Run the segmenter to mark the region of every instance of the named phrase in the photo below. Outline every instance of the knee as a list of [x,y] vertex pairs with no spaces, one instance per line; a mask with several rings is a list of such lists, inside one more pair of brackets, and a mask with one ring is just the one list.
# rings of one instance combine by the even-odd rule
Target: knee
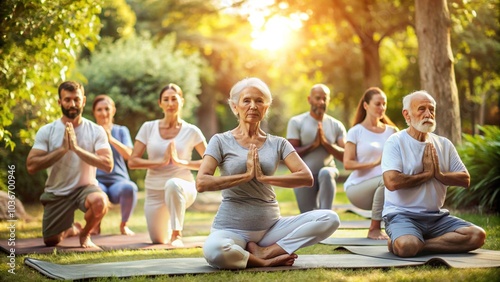
[[204,256],[206,260],[209,265],[215,268],[222,269],[242,269],[246,268],[247,263],[249,255],[247,251],[235,244],[234,240],[227,238],[218,238],[209,236],[203,246],[203,250]]
[[92,210],[95,216],[99,217],[107,213],[108,207],[108,201],[107,196],[103,193],[102,192],[99,196],[93,197],[90,200],[90,207]]
[[129,182],[124,185],[122,191],[122,195],[128,197],[132,197],[137,193],[138,189],[137,187],[133,182]]
[[410,238],[402,236],[404,237],[398,237],[395,241],[394,240],[392,245],[394,254],[400,257],[413,257],[417,255],[421,249],[423,244],[419,239],[413,236]]
[[61,242],[62,240],[62,234],[57,234],[59,235],[56,235],[44,238],[44,242],[47,247],[50,247],[55,246]]
[[173,179],[169,179],[165,184],[165,193],[178,193],[182,191],[182,187],[181,186],[178,182]]
[[335,179],[338,174],[337,172],[332,171],[332,168],[328,167],[328,168],[327,167],[320,169],[320,171],[318,173],[318,182],[323,183],[335,183]]
[[470,237],[471,246],[473,249],[477,249],[482,247],[484,245],[486,238],[486,232],[481,228],[476,226],[472,226],[471,228]]
[[322,226],[326,227],[325,228],[325,232],[328,232],[329,234],[330,235],[338,229],[340,225],[340,221],[339,217],[337,213],[331,210],[318,210],[317,211],[323,213],[318,217],[317,221],[319,221],[323,222]]
[[152,244],[164,244],[166,243],[166,239],[164,237],[156,236],[150,234],[150,238],[152,242]]

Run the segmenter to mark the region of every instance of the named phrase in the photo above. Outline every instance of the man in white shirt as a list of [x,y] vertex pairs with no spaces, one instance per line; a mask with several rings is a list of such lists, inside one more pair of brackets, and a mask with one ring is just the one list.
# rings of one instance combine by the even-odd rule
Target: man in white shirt
[[[85,105],[86,99],[82,84],[70,81],[61,83],[58,90],[59,98],[58,102],[63,114],[61,118],[49,124],[42,126],[36,135],[34,144],[27,158],[27,170],[31,174],[47,168],[48,176],[44,191],[40,198],[44,208],[43,221],[42,225],[44,241],[47,246],[54,246],[61,242],[66,237],[79,235],[81,247],[87,248],[96,246],[90,239],[90,231],[98,225],[108,209],[108,202],[107,197],[97,185],[96,174],[96,167],[109,173],[113,167],[113,161],[112,154],[105,131],[102,127],[82,117],[82,111]],[[83,228],[77,223],[73,224],[74,220],[74,213],[77,208],[83,211],[86,224]]]
[[436,128],[435,117],[436,102],[433,97],[425,91],[417,91],[404,97],[402,113],[409,127],[389,137],[384,146],[382,158],[382,167],[384,183],[386,187],[383,214],[386,232],[390,238],[388,242],[389,251],[400,257],[412,257],[421,253],[457,253],[466,252],[479,248],[484,244],[486,235],[483,229],[471,223],[450,215],[447,209],[442,209],[446,195],[447,186],[459,186],[468,188],[470,183],[470,176],[451,141],[445,138],[432,133]]

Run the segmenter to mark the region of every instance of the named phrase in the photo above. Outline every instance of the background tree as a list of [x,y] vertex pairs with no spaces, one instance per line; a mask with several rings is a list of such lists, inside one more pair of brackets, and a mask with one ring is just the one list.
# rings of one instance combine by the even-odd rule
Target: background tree
[[497,64],[500,60],[500,2],[496,1],[473,1],[467,2],[453,1],[450,6],[452,21],[451,43],[455,54],[455,71],[460,101],[460,110],[462,121],[462,131],[477,135],[479,131],[477,125],[490,124],[500,125],[500,101],[499,97],[500,85],[500,64]]
[[419,50],[418,58],[420,70],[420,76],[421,88],[427,91],[435,97],[438,107],[436,113],[436,117],[438,124],[435,132],[446,137],[456,144],[460,143],[461,139],[461,131],[460,116],[458,96],[454,73],[453,58],[450,42],[450,31],[451,23],[446,0],[416,0],[416,30],[418,41]]
[[[4,0],[0,6],[0,105],[0,166],[4,168],[8,165],[15,165],[16,193],[21,201],[36,201],[43,190],[43,186],[46,176],[44,171],[31,176],[26,172],[25,160],[33,142],[35,134],[39,127],[60,117],[61,113],[57,103],[57,85],[72,76],[78,55],[83,47],[92,50],[97,41],[100,27],[98,15],[101,10],[101,1],[81,0],[68,1],[56,0],[51,1],[31,0]],[[5,179],[6,169],[0,169],[0,178]],[[1,181],[0,188],[6,191],[6,182]]]
[[[100,28],[98,15],[101,10],[100,1],[83,0],[69,1],[56,0],[52,1],[30,0],[5,0],[0,7],[1,18],[0,39],[0,74],[0,94],[1,98],[0,125],[0,138],[5,145],[14,148],[13,134],[19,136],[21,143],[32,143],[34,134],[40,126],[52,120],[60,114],[57,104],[57,84],[66,79],[73,69],[78,55],[82,47],[92,50],[98,39],[97,35]],[[12,124],[14,113],[27,116],[25,127],[16,132],[11,132],[8,127]]]
[[102,27],[100,31],[100,37],[110,37],[115,40],[121,38],[127,38],[134,35],[135,31],[136,17],[135,13],[125,0],[107,0],[103,2],[102,8],[102,12],[99,16]]
[[185,102],[182,117],[189,122],[197,123],[196,116],[192,113],[199,103],[196,97],[200,92],[200,71],[202,64],[199,56],[195,53],[189,56],[184,55],[182,51],[175,49],[175,39],[172,34],[158,42],[153,42],[150,38],[143,36],[133,36],[127,39],[122,38],[114,42],[102,42],[99,47],[88,60],[81,61],[78,69],[87,79],[85,85],[87,96],[87,103],[84,115],[93,120],[91,109],[93,100],[96,95],[106,93],[116,102],[117,112],[115,118],[117,123],[127,125],[134,137],[142,124],[146,121],[160,118],[164,115],[158,105],[159,91],[166,85],[171,82],[178,84],[183,90]]

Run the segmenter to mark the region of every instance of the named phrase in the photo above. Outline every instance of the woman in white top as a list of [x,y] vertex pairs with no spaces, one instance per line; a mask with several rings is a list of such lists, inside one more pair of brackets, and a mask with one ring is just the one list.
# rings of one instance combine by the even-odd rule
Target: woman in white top
[[[195,186],[195,180],[190,170],[198,170],[202,160],[192,160],[192,153],[194,149],[202,156],[206,148],[206,141],[199,128],[181,119],[181,111],[184,101],[181,87],[171,83],[161,90],[158,103],[164,114],[163,119],[148,121],[143,124],[137,134],[133,151],[127,166],[132,169],[147,169],[145,181],[146,194],[145,205],[145,213],[149,234],[153,243],[158,244],[168,243],[175,247],[182,247],[182,233],[185,211],[195,200],[197,193]],[[146,151],[148,159],[142,158]]]
[[352,128],[348,130],[346,141],[344,156],[344,167],[348,170],[353,170],[344,184],[344,188],[348,198],[353,205],[359,208],[372,211],[371,223],[367,237],[371,239],[385,240],[389,238],[381,229],[382,212],[384,201],[384,191],[385,187],[382,178],[381,163],[382,151],[384,144],[388,137],[398,130],[392,121],[385,115],[387,100],[385,93],[380,89],[376,87],[371,87],[365,91],[359,103]]

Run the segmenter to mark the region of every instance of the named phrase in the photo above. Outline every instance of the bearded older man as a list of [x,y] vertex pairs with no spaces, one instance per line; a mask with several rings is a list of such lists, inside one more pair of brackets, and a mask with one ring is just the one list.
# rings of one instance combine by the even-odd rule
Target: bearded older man
[[424,91],[416,91],[404,97],[402,113],[406,121],[408,128],[392,135],[385,143],[382,158],[382,167],[384,183],[386,187],[383,214],[386,232],[390,238],[388,242],[389,251],[400,257],[412,257],[422,253],[458,253],[467,252],[481,247],[485,243],[486,233],[482,228],[456,217],[450,215],[448,210],[442,208],[444,204],[447,186],[460,186],[468,189],[470,182],[470,176],[451,141],[445,138],[432,133],[436,127],[435,116],[436,102],[430,94]]

